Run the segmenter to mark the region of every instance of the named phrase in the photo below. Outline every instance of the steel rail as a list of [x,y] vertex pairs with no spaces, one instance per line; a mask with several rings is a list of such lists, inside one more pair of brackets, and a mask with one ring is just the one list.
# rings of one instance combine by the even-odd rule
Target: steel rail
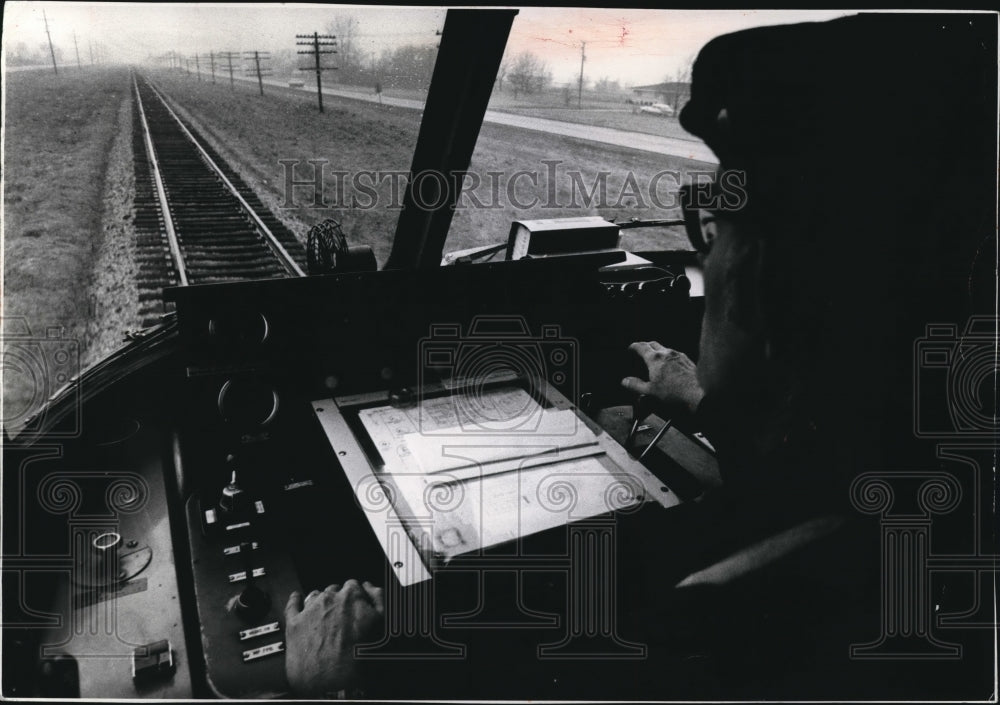
[[170,211],[169,203],[163,183],[158,162],[149,127],[145,114],[135,75],[132,75],[139,114],[143,128],[145,142],[151,166],[165,227],[170,252],[182,286],[187,286],[189,283],[183,258]]
[[163,96],[148,80],[144,79],[147,85],[160,100],[168,112],[178,124],[183,132],[197,149],[207,164],[217,175],[243,207],[254,223],[267,245],[287,270],[301,277],[307,276],[264,222],[231,182],[167,102]]

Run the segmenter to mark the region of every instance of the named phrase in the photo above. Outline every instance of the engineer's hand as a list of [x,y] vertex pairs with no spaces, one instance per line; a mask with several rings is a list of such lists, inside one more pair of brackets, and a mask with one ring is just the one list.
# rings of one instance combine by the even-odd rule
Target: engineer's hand
[[635,377],[627,377],[622,380],[622,386],[633,392],[650,395],[658,399],[668,408],[678,408],[694,414],[704,394],[697,380],[695,364],[684,354],[653,341],[648,342],[636,342],[630,345],[628,349],[639,355],[645,363],[648,371],[648,382]]
[[354,654],[355,644],[376,641],[381,633],[385,610],[383,590],[367,582],[361,584],[352,579],[340,586],[331,584],[323,591],[313,591],[303,601],[300,592],[292,592],[285,609],[286,631],[286,674],[293,693],[299,697],[325,698],[338,691],[354,685],[358,677]]

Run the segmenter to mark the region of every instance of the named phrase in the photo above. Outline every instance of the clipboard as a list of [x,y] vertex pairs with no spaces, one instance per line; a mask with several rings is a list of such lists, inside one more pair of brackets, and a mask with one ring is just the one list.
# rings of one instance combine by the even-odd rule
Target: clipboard
[[680,504],[676,495],[550,384],[543,381],[533,387],[512,376],[483,387],[448,380],[420,388],[408,404],[390,404],[385,391],[313,401],[314,412],[401,585],[410,585],[431,579],[434,570],[457,556],[478,551],[577,521],[613,512],[637,510],[649,502],[665,508]]

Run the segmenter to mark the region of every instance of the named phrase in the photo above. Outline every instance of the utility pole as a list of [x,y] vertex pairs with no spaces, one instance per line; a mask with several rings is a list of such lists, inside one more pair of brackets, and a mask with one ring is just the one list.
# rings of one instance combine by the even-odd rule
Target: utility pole
[[48,39],[54,72],[57,76],[58,72],[54,51],[47,21],[47,16],[43,7],[43,19],[45,23],[45,28]]
[[375,52],[371,51],[372,65],[372,70],[375,92],[378,97],[380,108],[382,105],[382,88],[378,77],[375,60]]
[[[297,45],[304,46],[312,46],[310,50],[298,51],[297,54],[312,54],[314,58],[314,67],[299,67],[299,70],[315,70],[316,76],[319,112],[324,112],[322,94],[322,86],[321,79],[322,71],[330,69],[321,65],[321,54],[335,54],[336,40],[335,35],[320,35],[315,31],[312,35],[296,35],[297,39],[306,41],[297,41]],[[321,50],[320,46],[332,48]]]
[[262,96],[264,95],[263,90],[262,78],[261,76],[260,59],[258,51],[254,50],[254,56],[256,67],[256,71],[258,79],[260,94]]
[[215,72],[215,68],[214,51],[210,51],[210,59],[212,79],[212,83],[215,84],[216,82]]
[[199,82],[201,81],[199,56],[196,52],[195,58],[196,66],[197,78]]
[[94,60],[93,45],[92,41],[87,42],[89,46],[90,62],[91,66],[95,65],[94,64]]
[[224,59],[227,61],[230,80],[231,91],[234,87],[233,68],[233,58],[239,58],[238,52],[220,52],[220,59]]
[[74,31],[73,35],[76,54],[78,65],[78,69],[82,70],[82,65],[80,59],[79,49],[78,45],[77,38],[75,31]]
[[583,73],[585,58],[585,49],[586,41],[581,42],[581,57],[580,72],[578,84],[578,109],[582,108],[582,99]]
[[270,52],[262,52],[256,51],[250,52],[245,52],[245,56],[247,60],[253,58],[256,68],[248,73],[255,73],[258,79],[260,95],[264,96],[262,77],[265,75],[271,75],[271,69],[267,66],[261,67],[261,61],[264,60],[265,62],[270,60]]

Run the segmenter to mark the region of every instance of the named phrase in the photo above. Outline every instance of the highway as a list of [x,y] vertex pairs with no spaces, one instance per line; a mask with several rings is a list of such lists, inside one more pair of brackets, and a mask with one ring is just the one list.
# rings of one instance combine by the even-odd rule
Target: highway
[[[638,150],[661,155],[679,157],[717,165],[718,160],[708,147],[698,140],[662,136],[541,118],[494,110],[487,110],[484,122],[568,137]],[[325,95],[369,102],[379,102],[386,105],[423,111],[424,101],[382,95],[381,102],[377,94],[326,87],[322,90]],[[289,89],[287,82],[274,79],[263,79],[264,84],[289,90],[301,91],[305,95],[314,95],[314,89],[310,86],[303,89]],[[255,77],[233,76],[237,80],[253,83],[258,82]],[[7,68],[8,71],[47,68],[44,66]]]
[[[708,147],[700,141],[660,136],[522,115],[494,110],[487,110],[483,122],[537,131],[600,143],[629,148],[662,155],[680,157],[717,165],[718,160]],[[380,102],[377,94],[323,87],[323,95],[372,102]],[[381,104],[423,111],[423,101],[382,95]],[[289,89],[287,82],[271,79],[264,79],[264,84]],[[297,89],[308,95],[315,95],[315,88],[308,86],[303,89]],[[256,78],[236,77],[242,80],[256,83]]]

